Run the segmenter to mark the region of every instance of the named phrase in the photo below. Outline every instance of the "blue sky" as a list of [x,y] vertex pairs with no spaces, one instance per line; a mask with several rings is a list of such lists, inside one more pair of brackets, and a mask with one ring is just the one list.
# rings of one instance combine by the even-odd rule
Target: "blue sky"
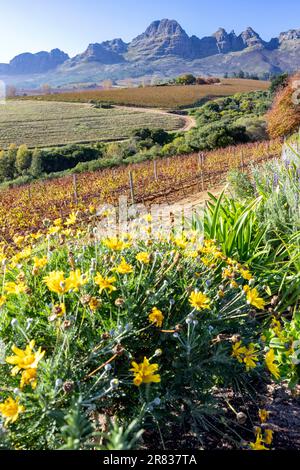
[[269,39],[288,29],[295,28],[300,28],[300,0],[251,0],[247,1],[235,0],[84,0],[13,0],[0,2],[1,27],[0,32],[0,62],[7,62],[15,55],[21,52],[35,52],[59,47],[72,56],[84,50],[90,42],[99,42],[121,36],[126,41],[130,41],[134,37],[144,31],[151,21],[164,18],[177,19],[190,36],[194,34],[198,36],[210,35],[221,26],[229,30],[235,29],[238,34],[248,26],[252,26],[265,39]]

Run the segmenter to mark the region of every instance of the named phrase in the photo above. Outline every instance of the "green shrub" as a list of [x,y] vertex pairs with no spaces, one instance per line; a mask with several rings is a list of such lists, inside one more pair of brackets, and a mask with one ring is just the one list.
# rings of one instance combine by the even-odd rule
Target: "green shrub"
[[248,174],[244,172],[237,170],[231,170],[228,175],[227,179],[229,183],[229,188],[235,198],[239,200],[250,199],[255,197],[255,189],[253,183],[252,183]]

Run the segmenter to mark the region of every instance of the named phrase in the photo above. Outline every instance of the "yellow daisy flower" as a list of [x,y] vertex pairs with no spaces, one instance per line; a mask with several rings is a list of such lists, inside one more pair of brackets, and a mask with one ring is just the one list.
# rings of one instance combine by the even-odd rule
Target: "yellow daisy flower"
[[273,376],[277,379],[281,378],[280,377],[280,372],[279,367],[275,362],[275,354],[274,349],[270,349],[269,353],[268,351],[265,357],[265,360],[267,367]]
[[19,403],[19,399],[18,397],[15,401],[11,396],[2,403],[0,403],[0,414],[5,418],[6,418],[5,422],[5,426],[6,426],[10,423],[14,423],[18,418],[20,413],[23,413],[25,410],[24,406],[20,405]]
[[116,282],[116,278],[115,277],[105,278],[99,273],[98,272],[96,276],[94,279],[95,283],[100,287],[100,295],[104,290],[108,290],[110,294],[111,293],[114,291],[118,290],[117,289],[113,284]]
[[160,383],[161,379],[159,374],[156,374],[159,368],[158,364],[150,364],[149,360],[145,356],[143,362],[139,364],[135,362],[132,362],[132,369],[130,369],[134,375],[134,385],[139,386],[143,383],[147,384],[152,383]]
[[114,269],[114,270],[120,274],[129,274],[133,272],[133,267],[126,262],[125,258],[122,258],[122,260],[118,267]]
[[207,309],[210,309],[210,299],[204,294],[203,293],[194,291],[195,292],[192,292],[189,299],[189,303],[190,303],[192,307],[199,311]]
[[162,327],[164,316],[161,311],[154,307],[148,317],[150,322],[154,324],[158,327]]
[[26,346],[25,350],[21,350],[14,345],[12,346],[12,350],[15,355],[7,357],[6,360],[7,363],[16,366],[12,369],[11,373],[13,376],[18,374],[20,370],[25,369],[25,370],[30,369],[36,369],[39,363],[43,358],[45,354],[45,351],[42,351],[41,348],[36,352],[33,351],[35,345],[35,341],[33,340]]
[[136,255],[137,262],[138,261],[143,264],[149,264],[150,262],[150,254],[146,252],[141,252]]

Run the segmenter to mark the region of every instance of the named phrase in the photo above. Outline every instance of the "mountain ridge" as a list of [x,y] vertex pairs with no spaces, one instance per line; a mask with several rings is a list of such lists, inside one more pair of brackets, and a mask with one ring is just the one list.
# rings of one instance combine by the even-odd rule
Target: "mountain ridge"
[[152,22],[144,32],[136,37],[129,43],[125,43],[121,38],[105,41],[101,43],[91,43],[85,51],[71,58],[64,52],[59,49],[54,49],[49,52],[42,51],[35,54],[27,53],[20,54],[13,58],[9,64],[0,64],[0,77],[15,78],[25,75],[41,75],[40,80],[44,80],[48,78],[51,83],[63,83],[72,82],[74,78],[83,81],[105,79],[133,78],[149,74],[155,74],[163,76],[172,76],[186,71],[194,73],[216,75],[241,71],[262,75],[286,71],[291,72],[300,68],[300,29],[291,29],[268,41],[264,41],[259,34],[250,27],[237,35],[234,30],[228,33],[224,28],[220,28],[210,36],[198,37],[194,35],[189,36],[176,20],[163,19]]

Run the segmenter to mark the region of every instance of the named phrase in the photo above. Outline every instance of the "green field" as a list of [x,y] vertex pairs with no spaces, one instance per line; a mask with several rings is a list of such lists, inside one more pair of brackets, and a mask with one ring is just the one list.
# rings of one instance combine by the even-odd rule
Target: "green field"
[[26,144],[30,147],[45,147],[63,145],[73,143],[88,143],[92,142],[121,140],[127,138],[132,130],[141,127],[162,128],[168,131],[180,129],[185,124],[181,117],[151,112],[143,112],[138,110],[117,108],[107,109],[98,109],[89,104],[84,104],[60,102],[48,102],[13,100],[0,107],[0,148],[6,148],[10,143],[21,144]]

